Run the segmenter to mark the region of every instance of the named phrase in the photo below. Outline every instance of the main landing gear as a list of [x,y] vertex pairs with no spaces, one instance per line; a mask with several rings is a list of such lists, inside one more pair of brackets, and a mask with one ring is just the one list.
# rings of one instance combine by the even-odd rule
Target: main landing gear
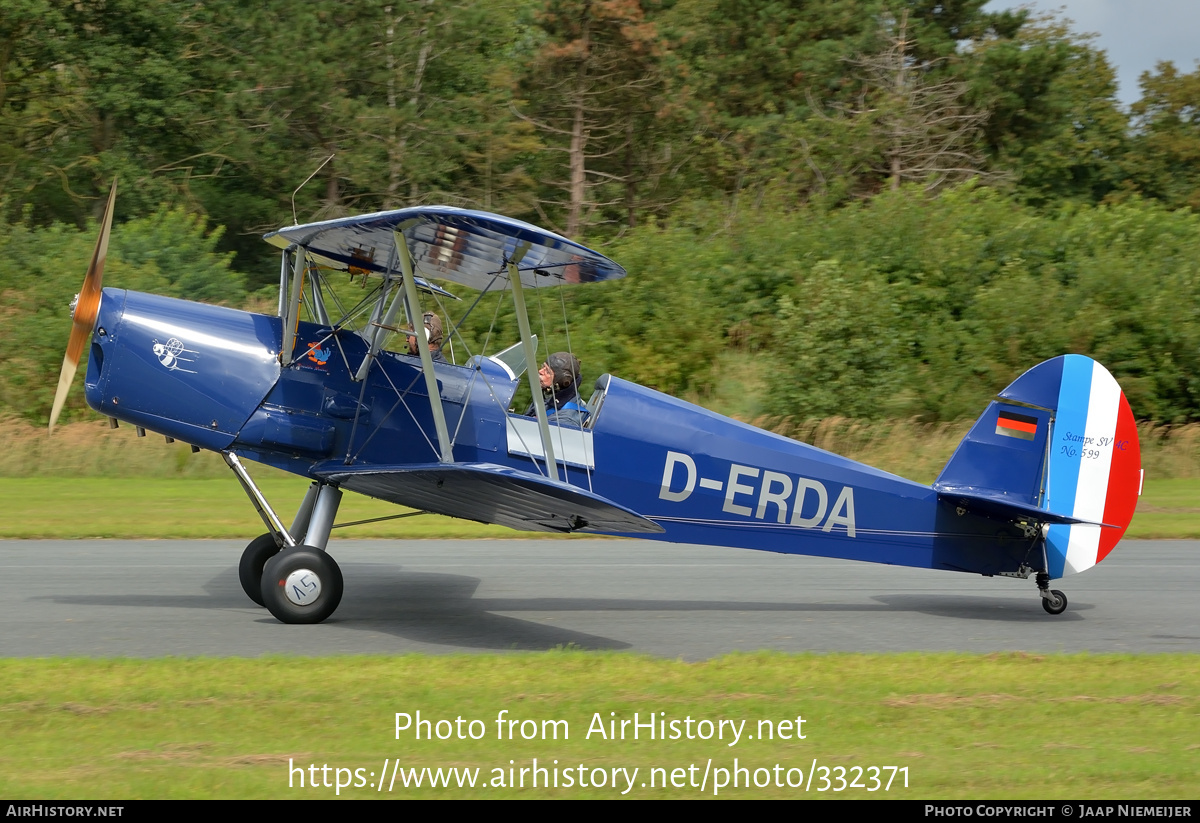
[[284,527],[234,453],[227,452],[222,455],[238,478],[269,530],[252,541],[243,552],[239,565],[239,580],[247,596],[258,605],[264,606],[281,622],[291,624],[320,623],[333,614],[340,602],[343,591],[343,577],[337,564],[325,550],[342,495],[340,490],[332,485],[314,482],[306,494],[290,530]]

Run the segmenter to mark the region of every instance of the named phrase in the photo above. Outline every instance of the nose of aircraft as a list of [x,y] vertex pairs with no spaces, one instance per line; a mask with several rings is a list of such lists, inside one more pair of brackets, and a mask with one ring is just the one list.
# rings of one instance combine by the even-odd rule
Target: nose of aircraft
[[82,287],[73,307],[71,331],[49,420],[49,431],[52,432],[66,399],[83,351],[90,336],[98,315],[101,299],[103,274],[107,253],[117,186],[114,179],[103,216],[100,234]]

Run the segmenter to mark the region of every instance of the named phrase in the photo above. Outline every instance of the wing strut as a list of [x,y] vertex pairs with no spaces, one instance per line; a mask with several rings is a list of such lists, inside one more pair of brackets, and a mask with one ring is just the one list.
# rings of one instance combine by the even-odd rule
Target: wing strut
[[559,480],[558,469],[548,424],[545,406],[540,400],[542,393],[539,374],[536,368],[536,350],[534,346],[526,307],[518,264],[530,248],[530,243],[526,241],[517,245],[514,253],[507,263],[517,319],[526,362],[526,373],[528,378],[536,416],[546,459],[548,477],[553,480]]
[[[395,327],[395,319],[402,301],[402,290],[397,288],[393,297],[392,280],[390,271],[386,278],[377,303],[366,328],[360,333],[368,347],[368,351],[353,379],[360,382],[365,381],[372,364],[377,357],[387,339],[387,330]],[[391,303],[387,302],[390,295]]]
[[294,244],[284,249],[281,259],[280,282],[279,287],[278,316],[282,319],[286,319],[286,312],[288,289],[288,276],[290,268],[289,262],[291,253],[296,247]]
[[441,463],[453,463],[453,445],[450,439],[432,358],[423,328],[423,318],[419,312],[420,308],[411,255],[401,227],[394,230],[395,245],[401,264],[406,312],[412,327],[417,345],[438,440]]
[[286,313],[283,318],[283,334],[282,349],[280,355],[281,365],[287,367],[293,360],[295,340],[297,336],[301,301],[302,297],[306,250],[302,247],[297,247],[294,252],[292,282],[291,289],[286,306]]

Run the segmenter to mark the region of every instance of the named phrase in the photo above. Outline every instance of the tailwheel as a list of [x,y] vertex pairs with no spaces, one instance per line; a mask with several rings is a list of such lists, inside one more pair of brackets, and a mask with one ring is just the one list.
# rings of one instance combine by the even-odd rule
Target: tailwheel
[[273,534],[265,533],[252,541],[243,552],[239,565],[239,579],[245,593],[253,602],[260,606],[265,605],[260,587],[265,563],[281,550]]
[[1066,610],[1068,603],[1066,596],[1061,590],[1042,590],[1042,606],[1046,612],[1053,615],[1057,615],[1062,613]]
[[1041,599],[1042,606],[1047,613],[1054,615],[1062,614],[1066,609],[1068,602],[1066,596],[1062,591],[1049,589],[1050,575],[1045,571],[1039,571],[1036,577],[1036,582]]
[[289,624],[312,624],[321,622],[333,614],[340,602],[343,591],[343,580],[341,572],[335,561],[326,552],[311,546],[299,546],[281,551],[267,561],[263,570],[260,590],[264,605],[281,622]]

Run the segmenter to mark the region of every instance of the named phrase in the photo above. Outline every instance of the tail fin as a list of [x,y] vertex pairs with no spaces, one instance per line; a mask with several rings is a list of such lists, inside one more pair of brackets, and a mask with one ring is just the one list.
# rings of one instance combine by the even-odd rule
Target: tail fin
[[961,500],[989,512],[1026,517],[1046,523],[1047,570],[1053,579],[1081,571],[1103,560],[1123,535],[1132,518],[1141,489],[1140,448],[1134,419],[1127,401],[1115,379],[1102,365],[1082,355],[1062,355],[1030,369],[998,395],[969,432],[933,486],[943,498]]

